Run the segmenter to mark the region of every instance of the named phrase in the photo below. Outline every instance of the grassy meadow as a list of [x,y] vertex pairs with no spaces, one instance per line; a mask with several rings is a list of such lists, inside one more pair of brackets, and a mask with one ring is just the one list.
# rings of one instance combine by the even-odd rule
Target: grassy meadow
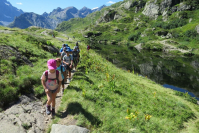
[[[34,92],[35,96],[40,97],[44,95],[44,92],[42,87],[40,78],[42,74],[47,68],[47,60],[51,58],[55,58],[58,56],[55,54],[50,52],[43,49],[44,45],[54,46],[61,49],[63,43],[67,43],[71,46],[74,46],[76,44],[69,41],[67,42],[63,42],[51,37],[51,33],[46,35],[40,34],[44,31],[51,31],[51,30],[36,28],[30,28],[23,30],[15,28],[0,27],[0,34],[0,46],[9,46],[17,50],[22,57],[26,57],[32,64],[28,64],[23,61],[22,58],[18,59],[14,55],[12,50],[6,51],[6,58],[2,55],[1,59],[0,68],[1,68],[0,75],[0,99],[1,103],[0,107],[7,105],[11,102],[15,101],[21,94],[30,93]],[[62,36],[64,34],[56,33],[56,37],[60,37],[64,39],[68,40],[68,37]]]
[[168,89],[166,89],[147,78],[138,75],[133,72],[123,70],[116,67],[112,64],[93,51],[91,50],[89,54],[84,50],[87,47],[81,45],[82,49],[81,54],[81,62],[78,66],[78,69],[74,76],[72,81],[64,94],[60,108],[54,123],[58,123],[61,119],[62,114],[66,113],[74,116],[77,121],[77,125],[85,127],[91,130],[91,132],[130,132],[197,132],[199,129],[197,125],[199,114],[199,107],[196,103],[196,101],[187,94],[185,94]]

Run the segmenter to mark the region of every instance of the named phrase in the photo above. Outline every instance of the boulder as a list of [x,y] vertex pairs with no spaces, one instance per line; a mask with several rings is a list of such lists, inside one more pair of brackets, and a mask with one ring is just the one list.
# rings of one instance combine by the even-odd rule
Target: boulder
[[42,102],[36,100],[39,100],[30,96],[29,97],[21,95],[20,100],[16,102],[17,103],[13,105],[2,113],[0,113],[0,133],[39,133],[43,133],[46,127],[45,118],[43,114],[44,113],[40,111],[44,109]]
[[157,19],[159,12],[159,6],[152,2],[147,2],[145,7],[142,13],[147,16],[153,19]]
[[87,129],[82,127],[79,127],[75,125],[71,125],[67,126],[58,124],[54,124],[53,123],[52,128],[50,133],[88,133],[91,132]]
[[142,49],[142,43],[141,43],[137,45],[134,47],[140,52]]
[[195,28],[195,29],[197,32],[198,34],[199,32],[199,26],[198,24]]
[[139,4],[138,3],[137,1],[129,1],[121,5],[123,7],[127,10],[128,10],[133,7]]
[[11,57],[15,57],[15,60],[13,61],[17,62],[18,65],[25,64],[29,65],[29,66],[33,67],[33,65],[31,61],[29,60],[24,56],[19,52],[21,51],[17,51],[19,50],[11,46],[4,45],[0,45],[0,55],[1,59],[5,59],[7,60],[11,58]]

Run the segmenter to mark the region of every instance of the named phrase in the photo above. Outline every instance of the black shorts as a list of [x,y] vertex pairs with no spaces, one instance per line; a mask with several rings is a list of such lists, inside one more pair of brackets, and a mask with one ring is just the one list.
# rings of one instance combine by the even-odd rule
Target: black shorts
[[69,67],[70,65],[71,64],[65,66],[67,72],[68,70],[70,73],[73,67],[72,65],[72,68]]
[[78,61],[78,57],[74,57],[73,60],[74,64],[77,65]]
[[47,89],[52,93],[55,93],[56,92],[58,88],[54,90]]

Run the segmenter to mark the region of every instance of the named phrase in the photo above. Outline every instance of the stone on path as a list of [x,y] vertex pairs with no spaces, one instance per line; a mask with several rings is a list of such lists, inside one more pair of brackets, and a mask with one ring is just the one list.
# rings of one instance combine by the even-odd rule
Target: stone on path
[[71,125],[67,126],[58,124],[54,124],[53,123],[52,128],[50,133],[88,133],[91,132],[87,129],[82,127],[79,127],[75,125]]

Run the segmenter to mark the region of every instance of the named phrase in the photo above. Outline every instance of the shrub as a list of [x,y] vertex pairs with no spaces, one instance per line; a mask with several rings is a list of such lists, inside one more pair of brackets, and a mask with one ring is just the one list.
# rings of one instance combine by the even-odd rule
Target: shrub
[[141,32],[137,32],[132,34],[127,38],[131,41],[135,41],[135,42],[139,39]]
[[198,34],[196,30],[187,30],[184,34],[186,37],[191,38],[195,38],[199,35]]
[[186,19],[176,19],[168,23],[166,22],[157,21],[154,25],[153,23],[153,27],[159,27],[165,29],[172,29],[176,28],[181,27],[187,24],[187,23]]
[[187,45],[182,44],[183,45],[179,45],[178,48],[186,50],[190,49],[186,46]]

